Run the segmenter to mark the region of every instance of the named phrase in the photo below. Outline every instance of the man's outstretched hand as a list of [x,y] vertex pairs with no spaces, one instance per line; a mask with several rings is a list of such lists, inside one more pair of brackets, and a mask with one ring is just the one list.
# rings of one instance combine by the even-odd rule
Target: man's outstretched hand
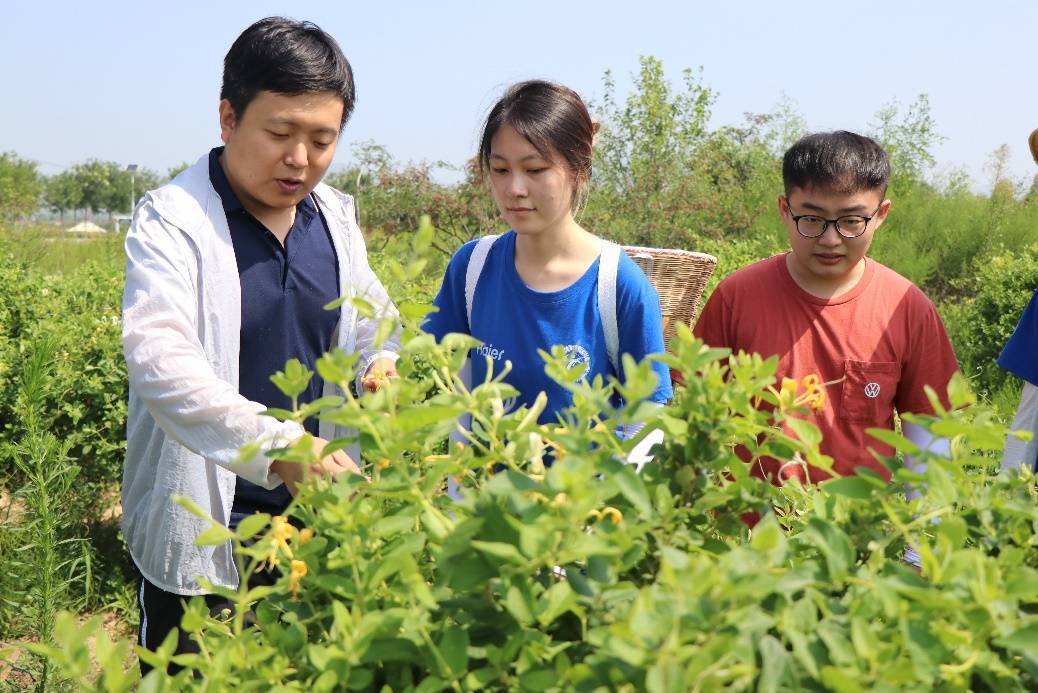
[[[295,496],[297,492],[297,487],[300,482],[319,476],[333,479],[343,473],[351,473],[362,476],[360,469],[354,461],[342,450],[338,450],[328,455],[324,456],[318,461],[309,464],[279,459],[274,461],[270,467],[270,471],[277,474],[284,482],[290,493]],[[328,441],[319,437],[313,437],[312,449],[315,455],[321,455]]]

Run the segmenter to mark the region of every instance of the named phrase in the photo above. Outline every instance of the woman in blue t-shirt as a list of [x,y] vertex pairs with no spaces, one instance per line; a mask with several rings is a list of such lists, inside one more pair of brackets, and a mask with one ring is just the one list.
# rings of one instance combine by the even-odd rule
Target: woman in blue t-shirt
[[[665,351],[658,294],[642,271],[620,250],[582,227],[573,216],[585,198],[592,167],[592,141],[597,128],[580,96],[564,86],[537,80],[512,85],[490,111],[481,137],[478,156],[480,172],[489,186],[502,218],[512,229],[503,235],[466,243],[452,258],[424,329],[440,339],[448,333],[469,333],[483,343],[471,353],[472,382],[483,382],[489,357],[495,375],[510,361],[511,370],[504,379],[520,392],[516,405],[531,405],[540,392],[547,394],[547,405],[538,418],[543,423],[557,420],[556,412],[572,404],[570,394],[545,374],[545,364],[538,351],[562,345],[572,366],[587,364],[583,378],[615,375],[621,354],[629,354],[638,362],[648,354]],[[673,395],[668,370],[663,364],[653,363],[660,382],[651,399],[663,404]]]

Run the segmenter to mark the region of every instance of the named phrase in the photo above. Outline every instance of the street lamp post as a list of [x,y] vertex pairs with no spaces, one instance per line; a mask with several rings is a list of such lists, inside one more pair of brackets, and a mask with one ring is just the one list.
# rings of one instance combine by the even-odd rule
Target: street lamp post
[[128,164],[125,170],[130,173],[131,179],[131,191],[129,213],[132,217],[136,199],[135,192],[135,172],[138,168],[138,164]]

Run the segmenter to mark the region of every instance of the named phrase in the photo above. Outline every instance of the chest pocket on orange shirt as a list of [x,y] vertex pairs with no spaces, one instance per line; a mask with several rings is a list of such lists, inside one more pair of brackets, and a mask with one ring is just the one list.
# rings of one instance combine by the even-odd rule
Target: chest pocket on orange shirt
[[840,417],[847,421],[867,423],[878,425],[889,417],[893,409],[893,402],[901,372],[900,364],[896,362],[871,362],[847,360],[845,364],[845,375],[840,406]]

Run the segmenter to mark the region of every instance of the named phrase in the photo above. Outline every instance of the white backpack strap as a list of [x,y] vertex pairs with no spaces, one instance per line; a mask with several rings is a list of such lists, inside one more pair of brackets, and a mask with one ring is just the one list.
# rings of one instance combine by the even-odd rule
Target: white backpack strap
[[466,270],[465,285],[465,302],[467,322],[470,335],[472,330],[471,326],[474,292],[489,252],[498,235],[488,235],[479,239],[469,259]]
[[[467,324],[470,335],[472,330],[472,317],[474,292],[491,247],[498,237],[497,235],[487,235],[478,240],[469,259],[466,269],[465,282],[465,303]],[[470,358],[466,360],[458,375],[467,388],[472,388],[471,363]],[[453,499],[458,501],[461,497],[461,493],[457,484],[452,478],[448,478],[448,495]],[[459,431],[455,430],[449,434],[450,443],[460,442],[467,443],[467,437]],[[459,425],[466,430],[471,430],[471,414],[464,414],[459,419]]]
[[619,345],[617,314],[617,278],[619,261],[622,250],[618,244],[603,240],[600,258],[598,282],[598,305],[602,321],[608,357],[614,371],[619,378],[620,372]]

